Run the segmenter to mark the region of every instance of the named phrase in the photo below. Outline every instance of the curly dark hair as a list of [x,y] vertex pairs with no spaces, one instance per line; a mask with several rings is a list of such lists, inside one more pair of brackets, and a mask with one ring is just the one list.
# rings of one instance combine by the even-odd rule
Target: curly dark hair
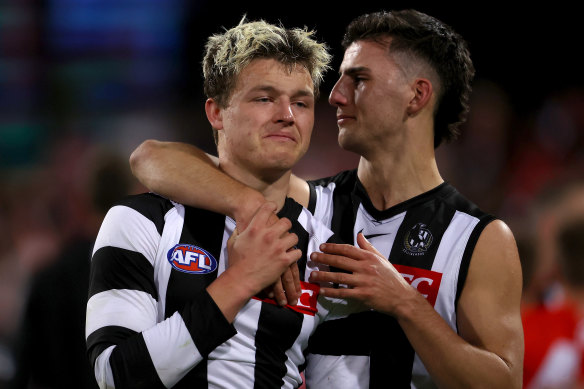
[[366,40],[382,42],[389,37],[391,41],[391,52],[404,52],[422,60],[432,67],[439,77],[441,82],[435,115],[434,138],[434,146],[438,147],[443,141],[455,140],[460,133],[459,127],[466,119],[469,109],[469,100],[472,89],[471,85],[475,72],[466,41],[450,27],[435,18],[415,10],[402,10],[389,12],[384,11],[362,15],[351,22],[348,26],[342,42],[345,49],[355,41]]

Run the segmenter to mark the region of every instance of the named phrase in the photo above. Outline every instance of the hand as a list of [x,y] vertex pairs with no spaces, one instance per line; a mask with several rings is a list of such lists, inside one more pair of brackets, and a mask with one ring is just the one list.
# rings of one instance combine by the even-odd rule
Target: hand
[[298,237],[289,231],[291,223],[287,218],[278,219],[274,213],[276,206],[272,203],[264,203],[259,209],[245,230],[241,232],[236,229],[229,240],[227,246],[229,261],[228,271],[236,275],[242,286],[246,286],[251,297],[267,287],[274,284],[287,269],[301,257],[302,251],[293,247],[298,243]]
[[[283,306],[288,305],[296,305],[299,298],[302,292],[300,284],[299,270],[296,262],[290,266],[274,284],[265,288],[262,294],[277,301],[279,305]],[[249,200],[242,203],[237,209],[235,216],[237,228],[238,232],[243,232],[248,225],[254,215],[262,205],[266,203],[262,194],[258,196],[249,196]],[[275,214],[271,214],[268,220],[268,226],[275,223],[279,220]]]
[[265,291],[268,297],[273,298],[282,306],[287,305],[296,305],[301,294],[303,293],[300,285],[300,279],[298,266],[296,262],[295,262],[283,273],[279,280],[277,280],[275,284],[267,288]]
[[[264,204],[266,204],[266,200],[263,195],[255,190],[246,187],[239,197],[246,200],[237,202],[237,205],[233,211],[233,217],[236,222],[237,229],[241,234],[246,229],[253,217]],[[269,222],[274,223],[279,219],[274,213],[270,217]]]
[[370,244],[360,232],[357,238],[358,247],[342,244],[323,244],[320,248],[323,253],[315,252],[311,254],[311,260],[347,271],[350,273],[315,271],[311,273],[309,282],[327,282],[347,285],[348,288],[342,288],[321,287],[320,294],[335,298],[351,298],[362,302],[369,307],[388,314],[395,315],[397,311],[397,306],[409,296],[416,298],[415,294],[417,293],[399,273],[392,264]]

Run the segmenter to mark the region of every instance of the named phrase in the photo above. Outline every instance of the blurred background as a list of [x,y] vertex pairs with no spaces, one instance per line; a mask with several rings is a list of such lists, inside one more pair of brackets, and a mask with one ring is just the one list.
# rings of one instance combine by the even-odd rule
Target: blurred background
[[[327,74],[316,109],[316,122],[311,148],[294,172],[308,179],[329,176],[341,170],[356,167],[358,158],[337,146],[335,110],[326,103],[342,58],[341,38],[348,21],[363,13],[385,9],[415,8],[443,20],[467,39],[477,71],[470,116],[458,141],[438,148],[438,161],[443,177],[485,210],[503,219],[513,228],[520,250],[524,271],[525,306],[555,301],[560,294],[556,232],[565,219],[584,214],[584,99],[581,16],[570,7],[557,2],[522,8],[505,3],[487,2],[446,3],[430,1],[358,2],[358,6],[336,2],[256,2],[236,5],[210,0],[0,0],[0,388],[8,388],[11,380],[23,388],[92,387],[90,383],[80,384],[86,367],[63,366],[67,356],[83,362],[75,347],[82,347],[83,312],[71,308],[86,297],[86,276],[91,244],[107,207],[120,196],[145,190],[131,176],[127,160],[132,150],[147,138],[191,142],[211,153],[215,152],[210,128],[204,116],[200,62],[206,37],[238,23],[242,16],[316,30],[317,39],[327,42],[334,56],[333,71]],[[79,333],[73,342],[67,336]]]

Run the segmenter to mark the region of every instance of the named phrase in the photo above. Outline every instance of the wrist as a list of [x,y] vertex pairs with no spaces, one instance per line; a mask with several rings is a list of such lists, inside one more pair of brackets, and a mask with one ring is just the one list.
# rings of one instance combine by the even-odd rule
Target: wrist
[[227,320],[231,323],[241,308],[256,294],[253,288],[246,283],[242,282],[236,274],[228,268],[212,283],[207,287],[207,291],[215,303],[219,308]]
[[233,207],[230,216],[233,217],[237,224],[240,232],[244,230],[251,220],[257,211],[266,201],[263,195],[259,192],[250,188],[246,188],[239,193],[232,203]]
[[429,305],[425,298],[415,289],[412,286],[408,293],[404,293],[400,301],[396,306],[393,314],[399,322],[407,322],[416,321],[415,317],[426,305],[429,306]]

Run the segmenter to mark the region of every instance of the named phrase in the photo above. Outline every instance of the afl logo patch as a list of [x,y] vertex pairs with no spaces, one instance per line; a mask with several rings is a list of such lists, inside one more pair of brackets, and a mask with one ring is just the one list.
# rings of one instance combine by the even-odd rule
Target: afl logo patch
[[404,252],[411,255],[423,255],[428,249],[431,245],[433,241],[433,236],[431,232],[427,229],[425,224],[421,223],[417,223],[414,227],[411,228],[405,236],[404,241]]
[[217,269],[217,261],[209,252],[197,246],[184,244],[177,244],[167,252],[167,259],[174,269],[183,272],[193,274],[205,274],[213,272]]

